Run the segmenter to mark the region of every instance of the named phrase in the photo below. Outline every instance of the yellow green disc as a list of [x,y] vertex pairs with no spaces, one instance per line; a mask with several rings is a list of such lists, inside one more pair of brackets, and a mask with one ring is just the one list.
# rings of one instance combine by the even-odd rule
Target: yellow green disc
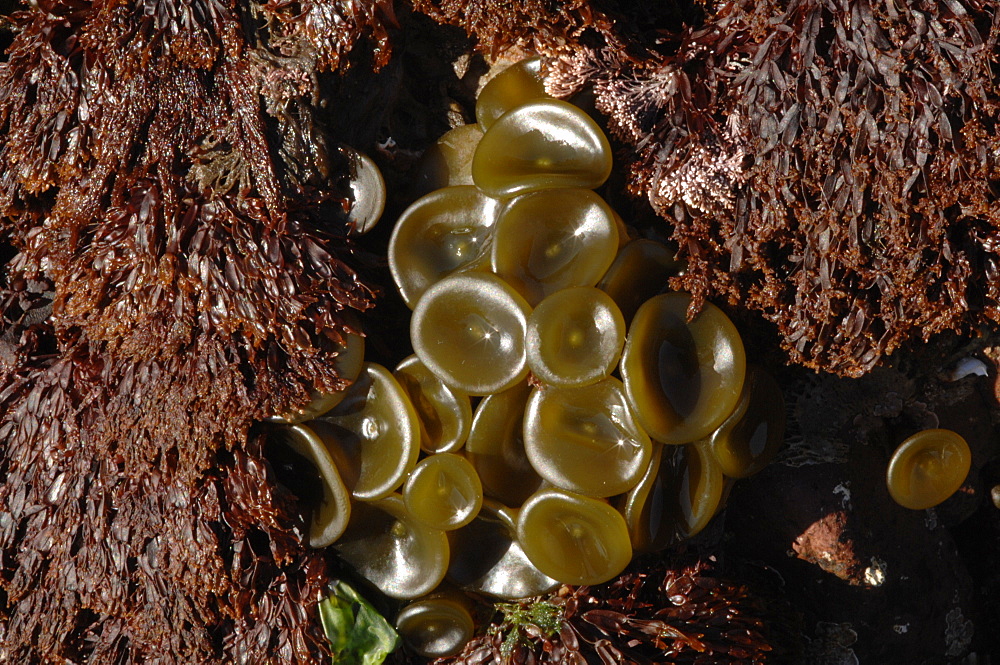
[[466,124],[454,128],[445,133],[438,141],[425,152],[417,171],[414,187],[417,196],[421,196],[437,189],[462,185],[472,185],[471,165],[474,153],[484,132],[478,124]]
[[669,293],[656,296],[640,307],[633,320],[628,333],[620,367],[626,390],[640,423],[652,439],[662,443],[681,444],[705,438],[723,422],[735,408],[743,387],[746,361],[743,343],[734,325],[722,311],[710,303],[705,303],[701,312],[690,322],[686,319],[691,296],[681,293]]
[[449,275],[478,267],[489,267],[493,228],[499,209],[499,203],[483,194],[473,186],[459,186],[439,189],[421,198],[407,208],[396,223],[388,247],[389,267],[401,296],[410,308],[414,308],[421,295],[430,287]]
[[340,558],[387,595],[394,598],[416,598],[431,592],[443,579],[449,563],[449,549],[447,535],[442,531],[425,526],[407,513],[402,497],[397,494],[372,502],[356,502],[347,529],[335,546]]
[[468,436],[472,420],[472,410],[469,396],[447,385],[425,366],[415,354],[403,360],[395,371],[394,376],[410,398],[418,416],[421,436],[420,445],[424,451],[430,453],[453,452],[461,448]]
[[538,189],[564,187],[597,188],[606,181],[611,172],[612,160],[610,145],[601,128],[582,110],[566,102],[550,99],[531,102],[508,111],[488,129],[477,147],[472,164],[473,182],[488,196],[503,198]]
[[625,322],[618,307],[607,293],[593,287],[576,287],[560,290],[545,298],[533,311],[528,319],[526,345],[527,361],[529,368],[536,378],[549,385],[563,387],[589,385],[607,377],[618,363],[625,338]]
[[538,570],[528,559],[516,538],[516,512],[493,500],[486,499],[479,514],[469,524],[449,533],[449,540],[452,554],[447,575],[448,580],[466,590],[509,600],[541,595],[554,589],[560,583]]
[[623,493],[635,486],[648,467],[651,453],[651,441],[638,425],[626,398],[621,382],[613,378],[607,378],[595,384],[581,387],[565,388],[548,387],[534,390],[529,400],[524,420],[524,444],[528,458],[538,474],[556,487],[590,496],[607,497]]
[[448,385],[469,395],[487,395],[505,390],[522,380],[527,374],[524,340],[530,307],[518,293],[498,277],[489,273],[470,272],[451,276],[432,286],[418,302],[411,319],[411,340],[416,354],[424,365]]
[[732,478],[744,478],[760,471],[774,458],[784,441],[785,423],[785,407],[780,387],[775,379],[758,367],[749,365],[741,397],[734,411],[709,437],[708,444],[725,475]]
[[410,473],[404,486],[403,495],[408,512],[414,517],[427,525],[441,530],[450,531],[469,523],[479,511],[483,500],[482,484],[474,468],[465,458],[449,453],[441,453],[428,456],[420,461]]
[[890,494],[895,501],[904,507],[918,510],[933,507],[943,502],[958,490],[965,481],[971,466],[971,451],[965,439],[953,431],[945,429],[928,429],[914,434],[898,446],[891,459],[887,471],[887,484]]
[[447,597],[439,597],[435,593],[432,597],[415,600],[402,609],[397,616],[396,629],[403,640],[411,649],[424,658],[432,659],[449,657],[459,653],[474,634],[474,622],[465,604]]
[[517,525],[517,537],[530,561],[544,574],[566,584],[589,585],[605,582],[622,572],[632,558],[632,549],[625,519],[614,508],[601,500],[555,489],[541,490],[531,497],[520,510]]
[[[315,548],[325,547],[336,541],[343,533],[347,527],[351,512],[350,496],[331,457],[322,440],[308,427],[301,424],[274,428],[269,435],[269,456],[278,467],[277,472],[288,488],[302,501],[308,498],[309,545]],[[297,476],[284,478],[290,471],[295,471]],[[305,472],[305,476],[297,475]]]
[[490,80],[479,93],[476,103],[476,114],[478,123],[485,131],[499,118],[508,111],[536,99],[548,97],[545,91],[541,73],[541,59],[536,57],[520,61],[508,67]]
[[688,444],[681,446],[655,445],[652,462],[641,481],[626,497],[623,511],[635,549],[639,551],[655,551],[697,534],[707,525],[719,508],[725,484],[725,479],[718,464],[706,446],[698,444]]
[[534,306],[548,296],[564,288],[596,285],[613,261],[617,251],[618,233],[611,210],[601,197],[587,189],[569,188],[538,191],[514,198],[504,207],[497,222],[491,256],[492,269]]
[[346,392],[344,399],[332,410],[317,420],[321,424],[326,424],[332,435],[327,441],[328,446],[339,449],[332,453],[334,458],[343,457],[352,460],[349,464],[357,468],[357,479],[351,490],[355,499],[374,500],[388,496],[400,486],[416,462],[419,451],[419,421],[407,395],[386,368],[374,363],[365,363],[357,380]]
[[620,249],[613,263],[597,286],[609,295],[620,308],[626,323],[630,323],[639,307],[649,299],[667,289],[669,279],[679,274],[684,266],[674,258],[674,253],[665,244],[649,239],[638,239],[630,242]]
[[523,439],[523,419],[531,389],[526,380],[503,392],[487,396],[477,406],[469,436],[465,448],[465,454],[476,469],[483,485],[484,494],[512,507],[518,507],[541,486],[542,480],[534,470],[526,456]]

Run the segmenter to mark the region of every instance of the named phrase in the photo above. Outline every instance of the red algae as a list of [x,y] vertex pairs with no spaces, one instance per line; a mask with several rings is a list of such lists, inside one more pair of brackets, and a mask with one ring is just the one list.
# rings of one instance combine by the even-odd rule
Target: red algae
[[698,665],[721,665],[732,663],[791,662],[800,647],[794,614],[763,585],[740,584],[716,574],[710,561],[670,559],[646,563],[641,572],[631,569],[606,584],[577,588],[564,587],[548,596],[512,604],[500,604],[503,616],[497,617],[484,634],[472,639],[456,657],[434,661],[442,665],[487,665],[493,663],[587,663],[591,662],[672,663]]
[[161,662],[316,662],[328,649],[314,610],[329,576],[324,558],[303,546],[306,531],[289,492],[277,484],[251,423],[307,401],[310,390],[343,387],[332,362],[351,326],[343,310],[369,308],[373,294],[347,262],[347,200],[336,185],[348,170],[317,115],[322,72],[346,68],[348,51],[362,37],[387,49],[388,3],[345,8],[338,2],[238,4],[216,1],[103,4],[69,0],[43,3],[12,17],[17,32],[0,72],[0,255],[6,264],[0,288],[0,549],[0,649],[14,662],[137,662],[154,656]]
[[995,130],[1000,109],[994,53],[1000,28],[1000,6],[996,2],[827,4],[818,2],[693,4],[628,12],[615,2],[573,2],[556,8],[538,2],[480,3],[466,13],[450,0],[420,0],[417,8],[469,30],[488,54],[510,47],[533,48],[542,53],[547,88],[562,97],[592,86],[595,108],[607,115],[611,132],[625,147],[620,154],[631,169],[631,191],[645,198],[668,224],[688,270],[671,284],[695,295],[692,314],[707,297],[755,312],[777,325],[790,360],[815,369],[858,377],[907,340],[950,330],[966,332],[983,323],[1000,319],[997,234],[1000,223],[1000,140]]

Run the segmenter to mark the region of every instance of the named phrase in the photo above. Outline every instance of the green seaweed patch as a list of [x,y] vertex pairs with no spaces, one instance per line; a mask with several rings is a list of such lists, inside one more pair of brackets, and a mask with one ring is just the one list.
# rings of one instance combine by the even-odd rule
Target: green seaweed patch
[[528,644],[531,638],[537,638],[541,636],[550,638],[555,636],[560,630],[562,623],[562,607],[546,601],[538,601],[527,605],[516,603],[497,603],[496,608],[504,614],[504,619],[501,625],[491,632],[507,632],[501,647],[501,655],[505,658],[509,657],[519,644]]
[[331,585],[332,594],[319,603],[320,617],[325,634],[330,643],[332,654],[332,662],[336,665],[380,665],[390,653],[400,645],[400,638],[394,629],[378,611],[349,585],[337,579]]

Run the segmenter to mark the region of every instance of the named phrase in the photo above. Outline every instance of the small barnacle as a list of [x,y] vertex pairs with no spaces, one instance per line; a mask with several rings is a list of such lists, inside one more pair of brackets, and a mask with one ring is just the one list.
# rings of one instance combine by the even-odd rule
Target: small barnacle
[[958,361],[951,367],[947,373],[947,380],[952,381],[957,381],[969,376],[988,376],[988,370],[987,366],[981,359],[973,357],[964,357]]
[[865,568],[863,576],[865,584],[871,587],[877,587],[881,586],[885,583],[886,575],[886,563],[876,557],[872,557],[869,566]]

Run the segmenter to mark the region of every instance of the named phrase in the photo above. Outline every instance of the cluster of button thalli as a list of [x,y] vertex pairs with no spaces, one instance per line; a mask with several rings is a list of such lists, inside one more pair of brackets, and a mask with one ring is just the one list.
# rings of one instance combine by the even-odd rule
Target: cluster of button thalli
[[286,415],[273,436],[319,471],[324,495],[312,510],[310,541],[315,546],[334,545],[340,557],[391,598],[417,599],[399,613],[396,626],[413,648],[427,656],[442,656],[460,649],[472,630],[461,591],[512,599],[542,594],[561,584],[597,584],[620,574],[636,551],[653,551],[698,533],[718,510],[730,478],[744,477],[764,467],[783,439],[785,409],[774,379],[747,363],[739,332],[721,310],[708,303],[689,321],[689,295],[661,292],[680,267],[667,247],[652,239],[632,238],[622,218],[595,192],[612,172],[611,146],[600,128],[581,108],[545,95],[536,58],[515,64],[486,83],[477,101],[477,123],[452,129],[430,150],[425,180],[437,188],[414,202],[397,220],[388,250],[390,268],[402,298],[412,310],[410,337],[414,353],[393,371],[363,360],[363,339],[351,336],[339,361],[340,374],[355,381],[344,393],[320,396],[302,412]]

